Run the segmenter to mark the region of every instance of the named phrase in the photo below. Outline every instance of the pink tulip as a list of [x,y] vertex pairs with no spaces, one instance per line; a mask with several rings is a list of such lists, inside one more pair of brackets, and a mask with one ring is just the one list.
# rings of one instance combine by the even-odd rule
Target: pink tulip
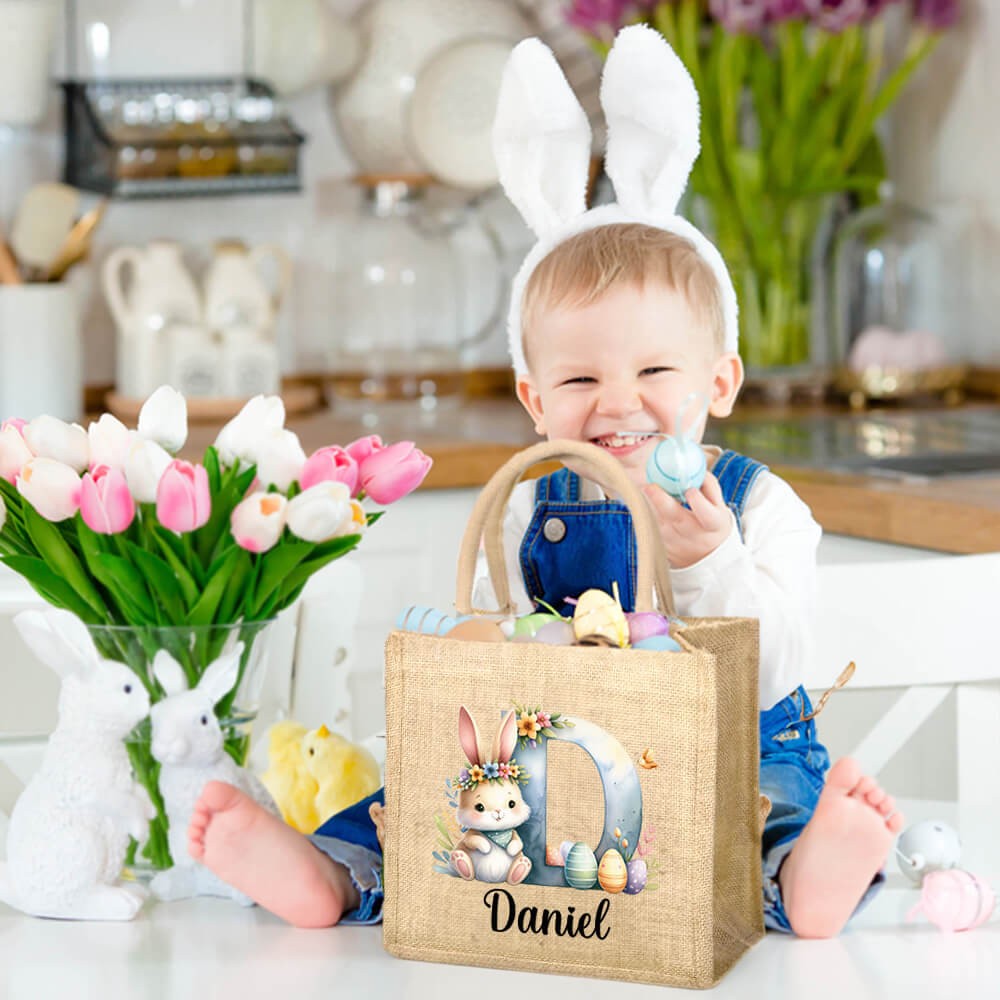
[[22,468],[34,455],[24,439],[22,431],[27,422],[17,419],[9,419],[0,424],[0,476],[13,484],[16,480]]
[[356,492],[359,472],[358,463],[344,448],[335,445],[322,448],[313,453],[305,463],[299,477],[299,483],[303,491],[320,482],[329,481],[345,483],[352,495]]
[[33,458],[24,465],[16,481],[17,490],[43,518],[54,522],[63,521],[73,516],[80,507],[81,480],[78,473],[68,465],[49,458]]
[[135,502],[130,492],[123,472],[118,468],[99,467],[84,475],[81,483],[80,506],[81,517],[86,525],[99,534],[113,535],[125,531],[133,521],[135,514]]
[[288,505],[288,500],[279,493],[256,492],[239,503],[234,509],[231,516],[231,530],[237,544],[248,551],[258,553],[268,551],[278,542],[284,529]]
[[346,446],[344,450],[360,465],[366,459],[376,452],[384,448],[384,446],[380,437],[376,435],[370,435],[356,440]]
[[207,471],[203,466],[176,460],[168,465],[157,487],[156,510],[158,520],[167,528],[178,533],[190,532],[202,526],[208,521],[211,511],[211,499]]
[[360,484],[366,495],[381,504],[389,504],[412,492],[424,479],[432,464],[432,460],[417,448],[413,442],[403,441],[374,451],[360,463]]

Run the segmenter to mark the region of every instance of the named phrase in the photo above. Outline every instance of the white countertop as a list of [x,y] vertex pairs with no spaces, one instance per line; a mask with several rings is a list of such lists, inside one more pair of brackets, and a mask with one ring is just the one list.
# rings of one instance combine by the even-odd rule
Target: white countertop
[[[296,930],[259,908],[244,909],[229,901],[203,899],[171,903],[148,903],[133,923],[109,924],[45,921],[24,917],[0,904],[0,996],[5,1000],[38,1000],[53,997],[81,1000],[187,1000],[216,997],[293,999],[364,996],[366,1000],[406,998],[416,1000],[463,1000],[467,997],[520,998],[567,995],[576,1000],[679,996],[692,996],[690,991],[396,960],[383,952],[380,927],[346,927],[317,931]],[[995,1000],[1000,993],[1000,924],[995,922],[965,934],[945,935],[926,923],[902,924],[902,915],[915,898],[913,890],[887,890],[845,935],[830,941],[806,941],[771,933],[747,955],[711,994],[720,998],[799,997],[809,1000],[838,1000],[868,998]]]

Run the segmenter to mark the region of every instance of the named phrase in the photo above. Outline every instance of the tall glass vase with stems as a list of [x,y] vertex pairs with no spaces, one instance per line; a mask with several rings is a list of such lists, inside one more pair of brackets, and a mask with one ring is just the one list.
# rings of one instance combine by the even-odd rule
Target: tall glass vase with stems
[[[271,626],[276,619],[200,626],[118,625],[87,625],[98,652],[105,658],[126,663],[146,687],[154,704],[165,696],[153,675],[153,660],[160,650],[166,651],[181,665],[190,687],[195,687],[207,667],[224,652],[243,644],[236,686],[214,706],[223,735],[225,750],[240,767],[247,762],[252,727],[256,718],[267,667]],[[156,809],[156,816],[151,822],[146,843],[131,845],[127,862],[137,868],[167,869],[173,864],[168,845],[168,822],[158,784],[160,765],[152,756],[151,723],[148,717],[135,728],[125,742],[136,779],[146,789]]]
[[[823,271],[816,257],[832,207],[848,195],[862,206],[877,202],[886,167],[876,126],[960,12],[959,0],[855,0],[600,0],[570,0],[567,19],[590,37],[599,52],[606,54],[619,27],[640,20],[657,29],[672,46],[691,75],[700,98],[700,153],[690,176],[688,213],[717,245],[730,270],[740,304],[740,351],[751,374],[779,368],[797,369],[817,363],[816,348],[827,344],[821,330],[812,335],[813,318],[820,315],[814,277]],[[889,32],[886,19],[898,16],[898,32]],[[900,35],[901,45],[886,44],[892,33]]]

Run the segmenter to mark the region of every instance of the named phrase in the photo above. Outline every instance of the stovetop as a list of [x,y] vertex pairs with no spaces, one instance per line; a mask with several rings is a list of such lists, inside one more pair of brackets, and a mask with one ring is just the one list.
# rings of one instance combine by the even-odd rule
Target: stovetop
[[763,462],[806,468],[883,475],[899,478],[917,478],[1000,474],[1000,407],[897,412],[884,410],[854,414],[806,416],[757,420],[733,418],[710,426],[705,440],[749,455]]

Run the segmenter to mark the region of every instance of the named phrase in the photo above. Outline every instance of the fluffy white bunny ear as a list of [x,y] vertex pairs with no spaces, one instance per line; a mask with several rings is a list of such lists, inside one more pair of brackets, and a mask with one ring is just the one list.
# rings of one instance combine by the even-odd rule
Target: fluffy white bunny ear
[[210,664],[200,679],[197,687],[199,691],[206,692],[214,704],[231,691],[237,681],[239,670],[239,663],[244,647],[243,643],[239,642],[232,649],[225,652]]
[[188,690],[188,682],[182,667],[167,651],[162,649],[157,651],[153,659],[152,668],[154,676],[168,697]]
[[36,655],[62,678],[75,674],[87,676],[98,663],[99,656],[92,639],[84,624],[73,614],[65,610],[53,609],[45,611],[23,611],[14,617],[14,623],[27,645]]
[[606,117],[608,137],[605,167],[613,183],[619,204],[630,215],[640,219],[664,219],[673,216],[699,151],[699,99],[690,75],[677,54],[659,33],[642,24],[621,29],[606,60],[601,87],[601,101]]
[[585,211],[589,161],[591,153],[591,132],[588,120],[550,49],[536,38],[522,40],[512,51],[504,70],[493,129],[493,146],[502,186],[530,228],[541,238]]

